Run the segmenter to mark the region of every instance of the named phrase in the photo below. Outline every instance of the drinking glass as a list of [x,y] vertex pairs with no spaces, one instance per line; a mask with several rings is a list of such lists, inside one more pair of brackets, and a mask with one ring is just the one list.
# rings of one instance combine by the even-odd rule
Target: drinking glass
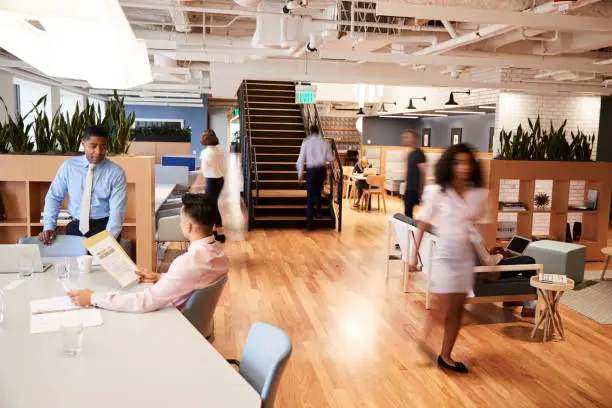
[[26,257],[22,257],[19,261],[19,277],[22,278],[26,278],[32,276],[34,267],[33,268],[33,263],[31,259]]
[[82,351],[83,333],[83,325],[81,319],[66,319],[61,321],[61,330],[63,342],[63,352],[65,355],[74,356],[78,355]]

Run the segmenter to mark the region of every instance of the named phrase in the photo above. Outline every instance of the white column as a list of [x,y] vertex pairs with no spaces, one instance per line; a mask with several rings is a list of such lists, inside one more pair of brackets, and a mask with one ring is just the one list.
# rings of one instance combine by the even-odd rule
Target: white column
[[52,115],[60,109],[61,100],[60,97],[60,88],[56,86],[51,86],[50,100],[47,101],[48,105],[50,103]]
[[[13,116],[15,108],[14,94],[13,77],[9,72],[0,71],[0,95],[6,104],[9,112]],[[0,106],[0,122],[4,123],[7,119],[6,113],[4,107],[5,106]]]

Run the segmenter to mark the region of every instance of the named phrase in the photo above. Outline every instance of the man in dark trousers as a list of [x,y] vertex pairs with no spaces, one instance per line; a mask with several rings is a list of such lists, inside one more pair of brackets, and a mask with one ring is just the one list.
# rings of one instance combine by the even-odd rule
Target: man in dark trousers
[[426,159],[424,153],[418,146],[418,136],[415,130],[410,129],[403,132],[403,138],[404,144],[412,149],[408,157],[407,164],[407,169],[404,198],[405,208],[405,215],[413,219],[413,209],[415,205],[419,204],[425,183],[426,169]]
[[307,199],[307,230],[313,229],[313,217],[320,212],[321,206],[321,193],[325,179],[326,173],[326,163],[332,161],[333,157],[328,143],[321,136],[318,126],[312,125],[310,129],[310,136],[304,139],[296,165],[298,174],[298,181],[302,182],[304,166],[306,169]]

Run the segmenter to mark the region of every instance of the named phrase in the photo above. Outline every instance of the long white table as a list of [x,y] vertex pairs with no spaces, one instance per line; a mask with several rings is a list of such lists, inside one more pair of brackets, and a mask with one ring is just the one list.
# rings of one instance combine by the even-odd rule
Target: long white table
[[[75,357],[62,355],[62,333],[30,334],[29,306],[32,300],[64,295],[63,290],[53,270],[35,275],[16,288],[5,292],[4,307],[4,321],[0,326],[0,408],[26,408],[43,407],[74,408],[145,407],[150,408],[259,407],[261,402],[258,394],[191,325],[178,310],[172,307],[148,314],[131,314],[102,311],[104,322],[103,326],[84,329],[83,352]],[[119,288],[108,274],[98,269],[89,275],[81,276],[67,284],[71,288],[89,288],[102,292],[114,292]],[[18,277],[14,274],[0,274],[0,288]],[[144,289],[142,285],[136,284],[127,290],[135,291]]]
[[157,212],[162,205],[170,195],[176,186],[175,184],[155,184],[155,211]]

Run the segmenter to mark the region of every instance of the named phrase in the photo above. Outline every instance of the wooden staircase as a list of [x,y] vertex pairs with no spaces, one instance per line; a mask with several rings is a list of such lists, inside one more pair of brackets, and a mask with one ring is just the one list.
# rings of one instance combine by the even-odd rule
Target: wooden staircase
[[[291,82],[246,81],[242,83],[244,99],[244,114],[247,136],[250,130],[250,143],[254,151],[253,157],[254,163],[251,170],[251,190],[253,211],[252,228],[306,228],[306,194],[305,185],[297,182],[296,162],[305,133],[301,106],[295,103],[295,84]],[[315,228],[333,228],[334,224],[328,206],[328,197],[323,193],[322,201],[323,205],[321,217],[315,218],[313,223]]]

